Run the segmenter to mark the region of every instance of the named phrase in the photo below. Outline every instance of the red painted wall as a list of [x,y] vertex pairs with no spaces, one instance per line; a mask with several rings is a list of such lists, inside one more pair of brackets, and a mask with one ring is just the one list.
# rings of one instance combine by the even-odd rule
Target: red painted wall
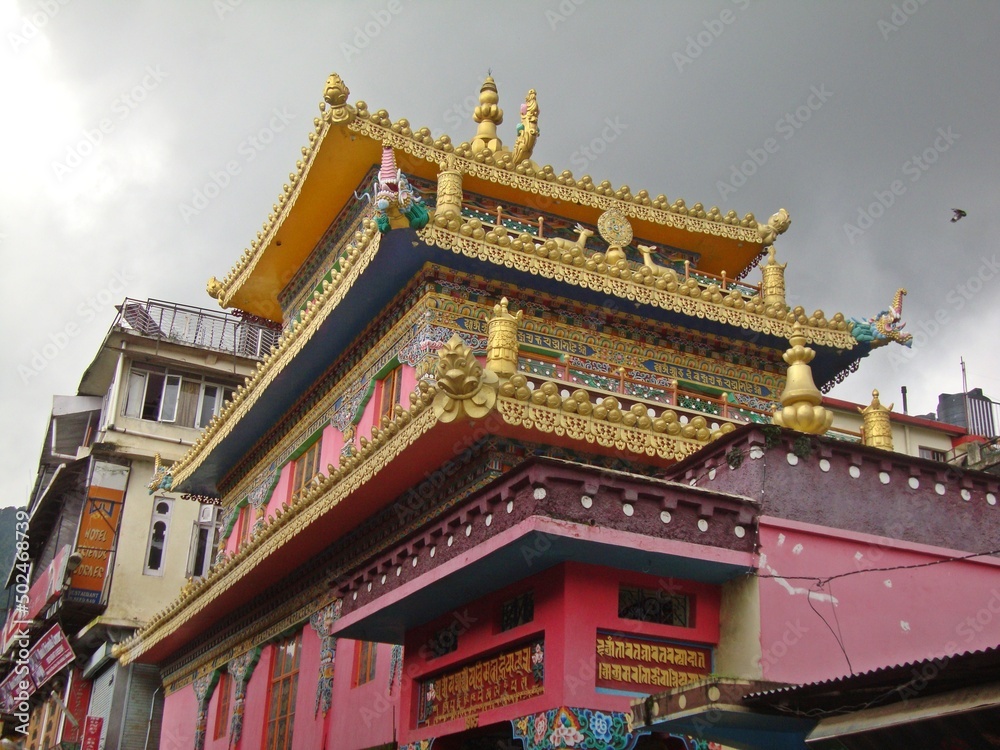
[[159,750],[183,750],[194,747],[195,728],[197,717],[197,702],[194,692],[193,686],[189,685],[184,688],[165,696]]
[[[325,747],[331,750],[360,750],[392,741],[394,718],[398,719],[400,712],[399,703],[400,689],[398,679],[390,695],[389,680],[392,646],[385,644],[378,644],[375,660],[375,674],[373,680],[358,686],[353,686],[355,666],[356,640],[338,639],[335,666],[332,715]],[[312,676],[307,680],[315,696],[316,678]],[[309,746],[295,746],[304,750]]]
[[[407,634],[404,664],[400,743],[464,731],[465,718],[416,729],[419,682],[437,674],[451,672],[465,664],[531,642],[544,634],[545,656],[545,692],[512,705],[482,712],[477,719],[481,727],[562,705],[627,711],[630,699],[647,693],[638,691],[631,696],[596,690],[596,632],[603,630],[714,645],[718,642],[720,594],[718,587],[677,580],[662,580],[651,576],[578,563],[565,563],[476,601]],[[693,628],[681,628],[618,618],[619,586],[624,583],[694,596]],[[502,633],[499,629],[501,604],[528,590],[534,590],[534,620]],[[457,650],[434,659],[430,645],[443,633],[458,635]]]
[[[763,679],[794,683],[821,680],[897,664],[996,645],[1000,622],[1000,561],[990,557],[918,568],[858,573],[854,571],[924,564],[962,553],[838,530],[836,536],[828,536],[821,527],[766,517],[760,524],[762,577],[759,582]],[[794,577],[828,577],[844,574],[823,587]]]
[[322,712],[316,712],[316,688],[319,673],[320,637],[313,627],[306,625],[303,630],[296,701],[292,749],[313,750],[323,747],[324,716]]

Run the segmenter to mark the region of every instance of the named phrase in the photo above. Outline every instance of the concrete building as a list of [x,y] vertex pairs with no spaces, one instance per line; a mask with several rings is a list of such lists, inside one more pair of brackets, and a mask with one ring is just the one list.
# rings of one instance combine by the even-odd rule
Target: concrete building
[[[11,573],[10,582],[24,585],[20,611],[10,613],[4,633],[1,695],[7,730],[29,723],[26,748],[79,745],[87,716],[100,721],[100,748],[156,748],[162,697],[158,669],[137,665],[122,668],[111,657],[111,647],[134,633],[190,580],[204,576],[211,563],[220,523],[219,508],[163,489],[151,494],[147,485],[156,465],[167,465],[180,458],[277,339],[274,330],[222,313],[163,302],[125,299],[95,358],[83,374],[76,396],[55,396],[31,498],[21,513],[24,550]],[[39,641],[53,632],[54,653],[68,647],[67,664],[49,664],[31,687],[32,696],[25,702],[14,700],[24,665],[20,650],[39,651]]]

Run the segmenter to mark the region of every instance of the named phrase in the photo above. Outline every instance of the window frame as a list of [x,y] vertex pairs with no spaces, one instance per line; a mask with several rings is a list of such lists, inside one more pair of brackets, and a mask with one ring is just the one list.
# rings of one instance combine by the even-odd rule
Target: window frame
[[[143,575],[162,577],[165,571],[167,546],[169,538],[173,505],[173,499],[162,496],[154,496],[151,513],[149,528],[143,561]],[[150,567],[150,556],[153,549],[154,535],[157,523],[164,523],[163,539],[160,544],[160,555],[157,567]],[[167,508],[163,513],[158,510],[160,503],[166,504]]]
[[377,642],[368,641],[356,641],[352,674],[351,687],[355,688],[373,681],[376,673]]
[[292,468],[291,487],[291,496],[294,497],[310,484],[320,472],[320,462],[322,446],[322,433],[304,449],[291,463]]
[[402,388],[402,365],[397,365],[381,379],[377,381],[376,398],[377,409],[376,416],[376,424],[380,424],[383,417],[387,417],[390,421],[396,417],[397,407],[401,406]]
[[217,707],[213,739],[217,740],[227,735],[229,730],[229,718],[232,688],[234,683],[228,671],[221,672],[219,681],[216,690],[218,696]]
[[[184,383],[192,383],[198,386],[197,403],[192,424],[177,425],[202,431],[214,417],[221,413],[223,403],[231,399],[235,391],[235,386],[214,380],[209,376],[144,364],[132,363],[126,379],[125,399],[121,407],[122,416],[145,421],[176,424]],[[150,397],[150,387],[160,382],[158,399],[155,406],[156,416],[149,415],[146,402]],[[217,392],[209,414],[203,414],[207,388],[214,388]]]
[[[298,678],[302,651],[302,630],[273,644],[272,653],[271,672],[268,688],[265,716],[264,747],[268,750],[289,750],[292,746]],[[287,712],[278,716],[275,711],[280,709],[282,697],[282,688],[286,683],[289,687],[285,695]],[[284,735],[280,744],[275,732],[279,723],[283,718],[286,722]],[[289,660],[291,669],[286,670]],[[291,647],[291,656],[286,652]]]

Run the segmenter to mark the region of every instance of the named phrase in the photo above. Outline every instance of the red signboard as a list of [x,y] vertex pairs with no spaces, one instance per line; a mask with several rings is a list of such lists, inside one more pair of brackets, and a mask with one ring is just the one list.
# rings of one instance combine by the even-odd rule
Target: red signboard
[[[65,702],[67,714],[63,721],[62,741],[68,743],[76,743],[80,742],[84,726],[84,718],[90,702],[92,682],[84,679],[82,672],[79,668],[75,668],[72,673],[69,687]],[[75,724],[69,719],[70,715],[75,720]]]
[[26,702],[35,691],[35,687],[28,674],[26,666],[18,663],[0,684],[0,712],[7,714],[12,714],[19,703]]
[[75,657],[74,653],[60,626],[56,624],[34,644],[28,656],[28,671],[36,688],[40,688],[66,666],[72,663]]
[[419,711],[418,726],[427,726],[478,714],[485,711],[508,705],[544,693],[544,643],[539,641],[467,665],[459,669],[420,682]]
[[60,596],[66,573],[66,566],[71,550],[70,545],[64,545],[56,554],[54,558],[38,577],[28,592],[25,599],[19,596],[17,605],[9,611],[3,633],[3,653],[7,652],[12,645],[21,627],[32,621]]
[[712,650],[708,647],[688,645],[670,641],[646,638],[637,636],[598,632],[596,645],[597,661],[597,686],[639,692],[657,692],[689,684],[710,674],[712,665]]
[[85,720],[83,731],[83,737],[81,745],[81,750],[99,750],[103,724],[103,718],[88,715]]
[[129,471],[128,467],[96,460],[94,467],[77,537],[76,550],[82,555],[82,562],[72,574],[67,599],[74,602],[92,604],[100,604],[114,550]]

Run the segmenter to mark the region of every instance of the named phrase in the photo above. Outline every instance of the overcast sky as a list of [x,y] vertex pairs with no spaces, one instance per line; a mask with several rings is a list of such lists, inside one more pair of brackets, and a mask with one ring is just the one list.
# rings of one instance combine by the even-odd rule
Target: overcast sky
[[[0,505],[24,505],[32,484],[53,394],[73,394],[125,295],[217,307],[204,290],[208,276],[223,277],[260,227],[307,140],[328,73],[339,72],[357,99],[462,142],[476,132],[471,114],[482,79],[491,68],[507,115],[500,136],[512,145],[519,103],[535,87],[541,111],[535,161],[621,185],[766,219],[781,206],[789,210],[793,225],[777,243],[792,305],[866,318],[887,307],[899,285],[909,289],[902,314],[917,340],[909,353],[896,345],[875,351],[833,395],[866,403],[874,386],[899,409],[900,386],[908,386],[910,414],[934,410],[938,393],[961,391],[960,356],[968,363],[969,384],[1000,400],[997,335],[1000,329],[998,236],[1000,67],[1000,3],[904,0],[899,2],[600,2],[596,0],[466,3],[396,0],[363,2],[188,0],[182,2],[0,1],[0,95],[5,113],[0,142],[0,285],[8,349],[1,368],[5,448],[0,454]],[[240,171],[196,209],[193,197],[231,160]],[[952,224],[953,206],[969,214]]]

